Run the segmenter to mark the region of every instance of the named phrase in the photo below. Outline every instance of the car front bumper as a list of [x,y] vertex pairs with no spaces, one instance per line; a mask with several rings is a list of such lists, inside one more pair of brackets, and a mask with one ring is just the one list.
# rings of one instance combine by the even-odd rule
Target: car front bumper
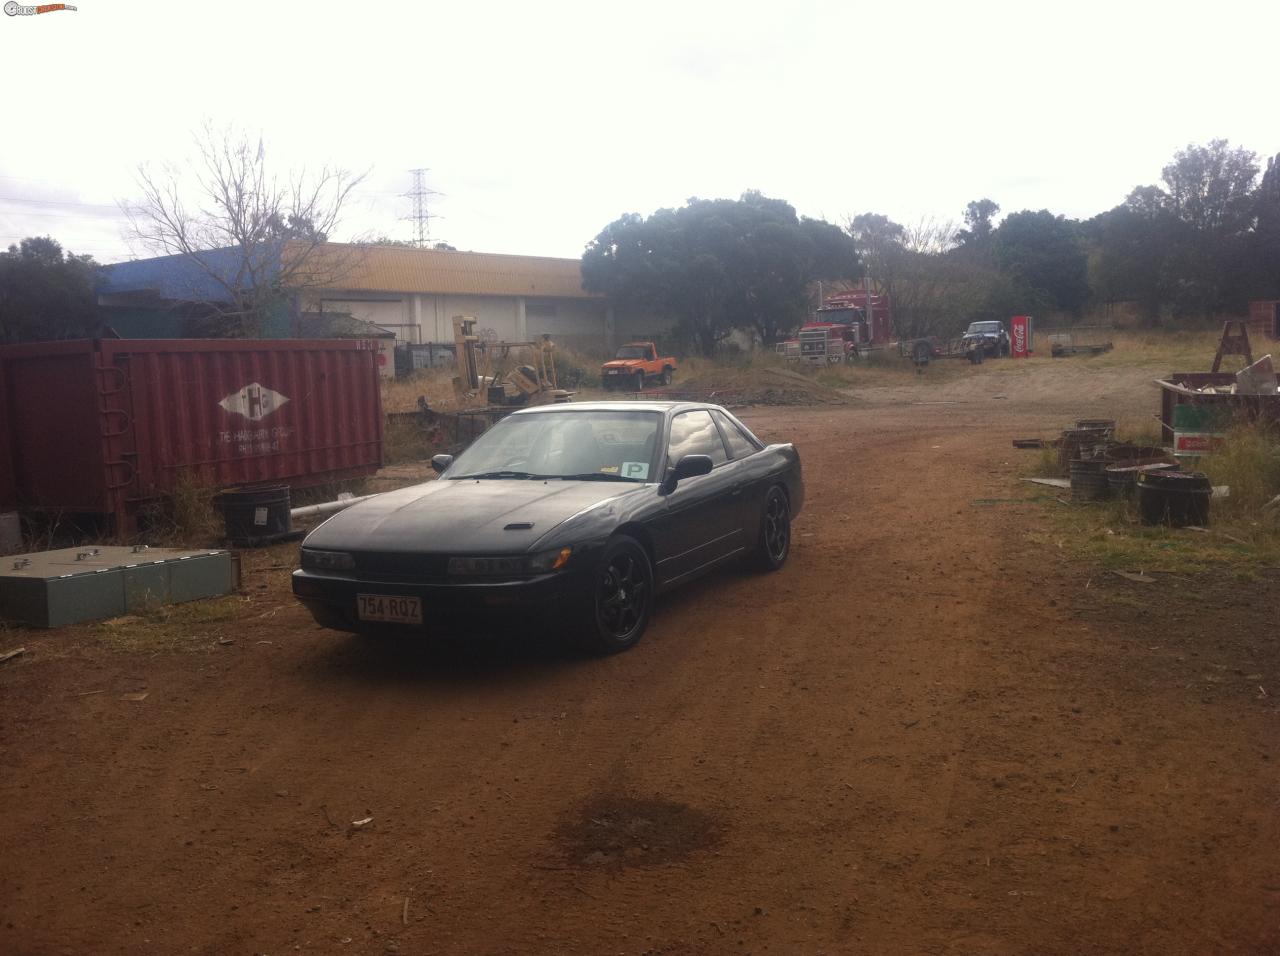
[[[297,570],[292,575],[292,592],[322,626],[345,631],[376,630],[448,634],[507,627],[516,622],[531,626],[563,620],[569,612],[585,603],[590,585],[572,570],[517,580],[494,582],[445,582],[417,583],[368,579],[347,575]],[[356,610],[358,594],[415,597],[421,601],[423,625],[394,625],[360,621]]]

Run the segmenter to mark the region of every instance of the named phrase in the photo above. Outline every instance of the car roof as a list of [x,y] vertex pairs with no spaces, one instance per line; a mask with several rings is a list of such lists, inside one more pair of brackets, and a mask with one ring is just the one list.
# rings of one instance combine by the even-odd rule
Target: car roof
[[720,406],[709,403],[670,401],[638,401],[601,401],[556,403],[519,409],[513,414],[568,413],[579,411],[643,411],[668,413],[678,410],[703,409],[717,409],[724,410]]

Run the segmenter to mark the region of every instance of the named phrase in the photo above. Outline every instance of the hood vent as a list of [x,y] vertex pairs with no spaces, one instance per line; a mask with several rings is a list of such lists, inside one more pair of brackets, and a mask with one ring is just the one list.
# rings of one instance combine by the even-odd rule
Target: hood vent
[[530,530],[534,526],[532,522],[513,522],[504,526],[504,530]]

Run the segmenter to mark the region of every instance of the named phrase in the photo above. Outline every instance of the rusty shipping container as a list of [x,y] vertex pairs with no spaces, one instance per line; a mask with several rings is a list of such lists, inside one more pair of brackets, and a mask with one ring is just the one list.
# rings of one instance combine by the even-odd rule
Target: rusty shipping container
[[247,340],[85,340],[0,347],[0,442],[0,464],[10,463],[9,493],[19,507],[109,516],[118,532],[131,532],[143,507],[166,498],[184,481],[210,490],[279,482],[296,487],[370,475],[381,466],[383,425],[376,345],[360,340],[286,341]]
[[17,506],[17,491],[14,476],[9,428],[9,419],[7,407],[7,392],[4,366],[0,362],[0,513],[14,511]]
[[1280,300],[1258,300],[1250,303],[1249,310],[1249,335],[1264,342],[1280,341]]

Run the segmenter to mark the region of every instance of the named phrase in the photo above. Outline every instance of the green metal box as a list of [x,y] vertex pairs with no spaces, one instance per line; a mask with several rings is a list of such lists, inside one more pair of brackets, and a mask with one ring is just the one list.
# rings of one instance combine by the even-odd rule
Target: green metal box
[[225,595],[236,587],[232,553],[222,550],[192,550],[104,546],[65,549],[0,558],[0,618],[34,627],[48,628],[139,612],[154,606]]

